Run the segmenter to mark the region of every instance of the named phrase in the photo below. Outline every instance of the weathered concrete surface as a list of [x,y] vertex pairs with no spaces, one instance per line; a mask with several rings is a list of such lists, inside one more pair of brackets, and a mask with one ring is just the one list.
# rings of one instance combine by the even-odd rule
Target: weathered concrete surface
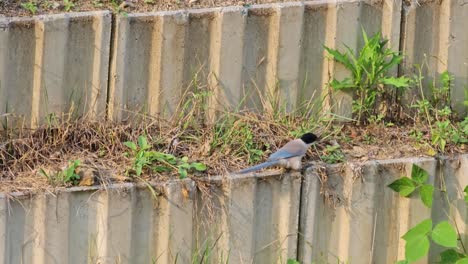
[[[439,83],[438,77],[441,72],[447,71],[454,75],[451,92],[451,107],[462,116],[467,113],[467,108],[463,103],[466,99],[465,92],[468,86],[468,31],[466,28],[468,24],[468,6],[465,1],[449,0],[443,0],[441,1],[409,1],[405,2],[403,13],[405,17],[404,30],[401,37],[403,42],[402,50],[406,57],[403,73],[411,75],[418,72],[413,65],[418,65],[423,67],[424,85],[426,96],[430,96],[430,87],[434,82]],[[421,92],[419,90],[415,90],[407,95],[407,101],[412,102],[420,97],[414,97]]]
[[[111,14],[107,12],[70,13],[30,18],[0,18],[0,117],[5,124],[7,116],[18,125],[33,126],[42,121],[47,114],[74,111],[76,115],[103,116],[108,102],[108,115],[115,120],[122,120],[139,113],[172,115],[187,98],[186,94],[207,88],[212,91],[205,119],[213,120],[219,110],[246,108],[256,110],[279,108],[291,110],[305,103],[312,103],[333,111],[339,116],[350,117],[352,94],[344,92],[333,92],[330,100],[322,102],[329,91],[327,84],[332,76],[341,79],[350,74],[343,66],[327,59],[323,45],[344,50],[344,43],[355,51],[362,47],[362,28],[370,35],[379,31],[389,40],[389,47],[396,51],[401,48],[407,58],[399,73],[414,74],[413,64],[423,64],[425,59],[429,68],[424,70],[426,89],[437,74],[447,70],[455,76],[451,93],[452,108],[461,114],[466,113],[465,100],[465,88],[468,83],[468,34],[464,27],[468,14],[468,4],[456,0],[403,2],[399,0],[365,1],[351,0],[329,1],[321,0],[260,5],[149,13],[115,16],[115,23],[111,23]],[[411,103],[414,92],[406,96]],[[111,40],[111,26],[114,33]],[[109,72],[109,55],[111,63]]]
[[[281,107],[289,111],[309,101],[319,102],[329,90],[323,88],[331,76],[344,77],[346,72],[341,65],[336,65],[324,57],[323,45],[335,48],[344,48],[343,43],[357,50],[362,44],[361,26],[370,35],[380,30],[389,39],[391,48],[398,49],[399,42],[401,0],[380,2],[358,1],[314,1],[220,8],[171,12],[163,12],[140,14],[131,14],[127,17],[117,16],[112,60],[109,109],[110,116],[117,120],[124,119],[136,113],[172,115],[176,109],[182,95],[189,91],[194,91],[194,78],[198,84],[198,88],[208,86],[213,95],[209,103],[208,119],[213,120],[218,110],[246,108],[261,110],[265,108]],[[340,115],[349,117],[351,113],[351,95],[338,93],[327,105]]]
[[55,195],[47,194],[28,196],[14,195],[0,197],[0,263],[10,264],[23,263],[154,263],[200,263],[202,258],[207,258],[216,264],[229,259],[229,263],[283,263],[285,259],[296,257],[301,177],[297,175],[235,176],[226,179],[218,178],[200,184],[197,190],[194,182],[189,180],[168,182],[154,186],[158,195],[155,199],[144,185],[137,187],[131,184],[109,186],[106,191],[95,188],[71,188]]
[[271,174],[258,176],[234,176],[226,180],[219,179],[212,181],[212,186],[198,198],[196,219],[197,233],[196,240],[202,242],[203,247],[198,248],[198,254],[203,253],[207,246],[212,248],[210,258],[213,263],[224,263],[229,257],[229,263],[282,263],[289,258],[295,258],[297,254],[297,234],[298,230],[301,175],[297,174],[278,175]]
[[[434,201],[432,210],[425,207],[417,196],[407,199],[401,198],[386,186],[403,175],[410,177],[412,164],[416,164],[428,171],[430,176],[429,181],[437,188],[441,188],[441,184],[445,184],[450,201],[455,205],[451,213],[456,220],[461,233],[466,234],[468,231],[466,223],[467,216],[467,207],[463,199],[463,189],[468,183],[467,171],[468,163],[468,156],[464,155],[457,159],[439,161],[429,158],[422,158],[367,162],[363,164],[352,164],[332,166],[321,170],[316,167],[310,168],[306,173],[302,188],[300,221],[299,260],[303,263],[309,263],[313,261],[335,263],[339,260],[343,262],[356,263],[394,263],[398,260],[404,259],[404,241],[400,238],[412,227],[426,218],[432,218],[436,222],[447,219],[445,212],[449,208],[439,192],[434,192]],[[417,263],[432,263],[437,259],[440,248],[432,244],[429,258],[423,259]],[[466,235],[463,243],[468,242]]]
[[50,114],[71,113],[75,115],[87,115],[93,118],[105,116],[107,93],[107,82],[110,44],[111,15],[109,11],[77,13],[41,16],[30,18],[16,18],[0,17],[0,116],[2,123],[6,126],[6,119],[4,115],[11,114],[9,120],[14,124],[22,126],[35,126],[46,121],[45,117]]

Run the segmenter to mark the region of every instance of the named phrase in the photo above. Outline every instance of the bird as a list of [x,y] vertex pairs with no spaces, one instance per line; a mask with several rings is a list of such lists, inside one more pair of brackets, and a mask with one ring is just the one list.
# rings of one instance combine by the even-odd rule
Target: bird
[[270,155],[266,162],[244,169],[238,172],[238,174],[243,174],[259,170],[267,167],[274,166],[278,166],[295,170],[299,170],[303,167],[301,161],[303,156],[305,156],[309,146],[319,138],[314,133],[306,133],[299,138],[292,140],[286,144],[281,148],[274,153]]

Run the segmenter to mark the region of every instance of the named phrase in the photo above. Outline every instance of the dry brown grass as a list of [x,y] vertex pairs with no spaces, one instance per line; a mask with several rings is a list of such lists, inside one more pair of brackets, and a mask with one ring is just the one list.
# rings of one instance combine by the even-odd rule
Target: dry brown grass
[[[223,175],[265,160],[267,156],[291,139],[305,132],[314,132],[320,136],[320,140],[309,152],[305,160],[321,160],[321,156],[330,154],[325,150],[327,145],[339,145],[347,160],[364,161],[368,159],[382,159],[412,156],[435,155],[434,149],[430,145],[430,128],[412,121],[408,123],[389,126],[383,122],[363,127],[358,127],[351,124],[334,123],[334,116],[310,103],[292,113],[281,110],[276,100],[262,100],[264,110],[261,115],[250,111],[234,111],[218,112],[218,121],[210,125],[204,120],[207,94],[200,90],[188,89],[174,115],[167,119],[132,113],[131,122],[115,122],[103,120],[91,120],[85,117],[73,121],[68,114],[60,119],[55,119],[36,129],[17,129],[0,131],[0,192],[10,192],[15,191],[32,192],[39,189],[48,189],[53,187],[46,177],[39,173],[41,169],[53,173],[62,170],[71,160],[80,160],[83,168],[91,168],[99,177],[98,183],[105,184],[115,181],[134,181],[138,180],[125,172],[132,166],[133,158],[124,154],[129,150],[123,143],[127,141],[136,142],[139,135],[146,135],[153,150],[171,154],[177,157],[187,156],[190,162],[201,162],[209,166],[205,174],[196,176],[209,177],[215,175]],[[176,172],[169,174],[156,174],[147,172],[141,177],[145,180],[158,181],[177,176]],[[466,153],[466,146],[449,144],[446,150],[447,154]],[[413,130],[422,132],[423,137],[417,140],[410,135]]]

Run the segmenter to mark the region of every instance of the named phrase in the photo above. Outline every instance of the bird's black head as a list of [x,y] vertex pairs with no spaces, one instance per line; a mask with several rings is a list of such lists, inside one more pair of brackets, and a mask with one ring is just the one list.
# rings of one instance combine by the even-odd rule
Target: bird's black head
[[302,134],[301,139],[302,141],[307,144],[310,144],[317,140],[318,138],[315,134],[311,133],[307,133],[303,135]]

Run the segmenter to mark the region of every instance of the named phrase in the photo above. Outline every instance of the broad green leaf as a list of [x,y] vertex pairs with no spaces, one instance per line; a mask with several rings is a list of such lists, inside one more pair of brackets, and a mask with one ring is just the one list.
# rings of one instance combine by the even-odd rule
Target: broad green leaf
[[420,189],[420,196],[423,203],[429,208],[433,207],[432,206],[433,196],[434,187],[432,185],[424,184]]
[[345,54],[341,53],[337,50],[329,48],[325,46],[324,45],[325,50],[338,62],[342,63],[346,68],[351,70],[353,67],[352,63],[351,63]]
[[426,219],[418,224],[412,228],[406,233],[401,237],[406,241],[417,240],[424,236],[428,236],[427,235],[432,229],[432,220],[430,219]]
[[300,264],[300,262],[294,259],[288,259],[287,262],[287,264]]
[[382,79],[383,84],[390,85],[392,85],[399,88],[408,87],[410,79],[406,77],[403,76],[398,78],[392,77],[386,77]]
[[463,258],[457,261],[455,264],[468,264],[468,257],[464,258]]
[[186,178],[188,174],[187,175],[187,170],[186,170],[183,168],[179,167],[178,171],[180,176],[180,179],[182,179]]
[[408,262],[414,262],[427,255],[429,250],[430,244],[430,242],[427,236],[423,236],[419,238],[412,240],[406,242],[405,249],[405,257]]
[[140,135],[138,138],[138,144],[140,148],[144,150],[149,148],[149,147],[146,136]]
[[127,147],[135,151],[137,150],[137,147],[135,143],[130,141],[125,142],[123,144]]
[[460,259],[464,256],[453,249],[449,249],[447,250],[446,250],[439,254],[441,259],[440,264],[454,264]]
[[187,162],[188,161],[188,157],[185,156],[180,159],[184,162]]
[[136,164],[135,167],[135,171],[137,176],[140,176],[142,172],[142,165],[140,164]]
[[411,178],[416,182],[420,184],[421,184],[425,183],[428,179],[429,178],[429,174],[422,168],[415,164],[413,164],[412,167]]
[[164,172],[171,171],[171,168],[163,166],[153,166],[152,169],[154,172]]
[[333,79],[330,84],[330,85],[333,89],[338,90],[349,89],[357,87],[352,83],[352,82],[350,78],[345,78],[344,80],[340,81]]
[[433,241],[438,244],[445,247],[456,247],[457,245],[457,234],[453,227],[452,226],[448,221],[443,221],[439,223],[434,227],[434,228],[431,235]]
[[207,167],[205,164],[201,163],[192,163],[191,165],[195,170],[200,171],[204,171],[208,168]]
[[396,180],[387,186],[389,187],[396,192],[398,192],[400,195],[405,197],[409,195],[415,190],[416,186],[414,182],[410,179],[406,177],[402,177],[402,178]]
[[464,198],[466,203],[468,203],[468,185],[467,185],[464,190],[465,194],[465,197]]
[[177,166],[184,169],[190,169],[191,166],[187,163],[183,163]]

